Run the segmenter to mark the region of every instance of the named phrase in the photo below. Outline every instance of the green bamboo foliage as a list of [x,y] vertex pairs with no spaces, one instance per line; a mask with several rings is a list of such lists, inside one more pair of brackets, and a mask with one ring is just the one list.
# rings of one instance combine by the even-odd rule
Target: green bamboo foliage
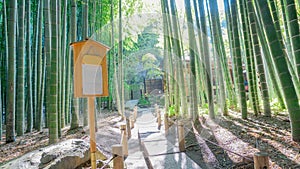
[[300,79],[300,39],[300,32],[298,20],[297,14],[295,0],[286,0],[286,6],[285,4],[286,10],[287,21],[288,27],[289,37],[292,45],[292,49],[295,60],[296,70],[298,77],[298,82]]
[[297,96],[295,88],[293,84],[292,78],[290,73],[285,59],[286,55],[280,42],[277,37],[276,29],[272,20],[268,4],[258,0],[255,1],[256,13],[257,16],[262,19],[262,25],[265,31],[265,35],[268,42],[272,42],[271,44],[269,43],[270,50],[272,54],[272,58],[276,66],[277,71],[280,72],[279,76],[280,82],[282,86],[284,95],[289,113],[291,123],[292,137],[294,141],[300,141],[300,122],[299,124],[300,114],[299,115],[300,108]]
[[[279,13],[276,7],[274,0],[269,0],[270,4],[270,8],[273,14],[273,21],[277,32],[277,36],[280,42],[283,47],[283,49],[286,49],[287,51],[288,57],[286,57],[286,60],[292,77],[296,90],[298,97],[300,97],[300,85],[298,76],[295,67],[296,64],[292,63],[290,63],[296,60],[293,54],[294,53],[292,50],[291,46],[292,40],[290,40],[294,37],[289,37],[289,35],[288,34],[286,40],[287,38],[286,44],[284,44],[284,40],[280,26],[279,21]],[[288,27],[287,21],[284,21],[285,28],[286,27]],[[284,5],[286,5],[286,3],[284,0]],[[287,32],[286,30],[285,32]]]
[[[267,45],[268,43],[266,39],[264,36],[263,30],[261,29],[262,27],[260,20],[260,19],[256,14],[255,16],[257,17],[254,17],[256,25],[257,33],[258,33],[259,41],[262,46],[263,50],[263,54],[265,55],[264,59],[268,68],[269,73],[271,81],[274,88],[275,94],[276,92],[277,97],[282,109],[286,108],[285,107],[284,99],[283,97],[282,90],[280,90],[278,74],[277,70],[276,70],[272,60],[271,59],[271,52],[268,45]],[[278,25],[276,17],[276,15],[273,15],[274,23],[276,24],[273,24],[277,27],[276,25]],[[276,28],[276,32],[279,37],[282,35],[278,33],[281,32],[277,29]],[[282,43],[282,41],[280,40],[281,45]],[[254,7],[253,9],[255,9]],[[274,11],[273,13],[275,13]],[[251,2],[252,4],[252,1]],[[274,8],[275,10],[275,7]]]
[[[120,0],[119,3],[119,29],[118,27],[119,33],[119,44],[118,53],[120,56],[120,62],[118,63],[121,63],[120,67],[120,71],[121,89],[121,104],[123,115],[125,112],[125,81],[124,60],[123,47],[124,49],[123,41],[121,40],[123,36],[123,22],[122,18],[124,14],[123,15],[122,9],[123,5],[122,4],[122,0]],[[100,22],[100,26],[102,26],[102,22]],[[101,12],[102,13],[103,13],[102,9]]]
[[247,119],[247,112],[246,95],[244,87],[244,82],[242,64],[241,53],[239,36],[238,33],[238,26],[237,19],[238,21],[237,14],[237,4],[236,0],[231,0],[231,7],[232,17],[233,45],[232,50],[233,48],[233,55],[235,62],[235,67],[237,71],[236,77],[237,75],[237,81],[239,92],[239,97],[240,107],[243,119]]
[[197,97],[196,78],[196,59],[198,51],[196,44],[196,43],[193,20],[191,10],[191,5],[190,0],[185,0],[185,10],[187,18],[188,27],[189,43],[190,63],[191,74],[190,77],[190,90],[192,91],[191,94],[191,101],[190,99],[191,105],[190,103],[191,107],[190,108],[192,117],[194,117],[194,118],[198,116],[198,108],[197,103],[198,105]]
[[16,57],[16,39],[15,34],[16,36],[16,20],[17,4],[16,0],[9,0],[7,6],[7,34],[8,40],[7,38],[8,60],[8,72],[9,76],[7,78],[8,85],[7,92],[7,102],[6,121],[6,141],[7,143],[16,141],[15,140],[15,85]]
[[[38,42],[38,37],[40,33],[40,28],[37,26],[33,26],[32,48],[32,83],[33,87],[32,88],[33,96],[32,101],[33,99],[33,114],[35,118],[35,122],[37,120],[36,117],[36,116],[38,113],[38,75],[38,52],[39,52],[38,47],[39,49]],[[38,25],[38,21],[40,21],[41,13],[39,9],[40,9],[40,4],[38,1],[35,6],[37,6],[36,7],[32,9],[33,13],[33,25]]]
[[36,99],[36,103],[37,109],[36,107],[35,122],[35,128],[38,130],[42,129],[41,128],[42,120],[42,116],[44,97],[44,88],[43,84],[44,76],[44,67],[43,54],[42,47],[43,35],[42,31],[43,19],[43,1],[40,1],[39,4],[38,11],[39,15],[37,23],[38,25],[38,33],[39,31],[37,42],[38,42],[38,46],[37,49],[38,50],[36,59],[37,59],[36,63],[38,63],[37,68],[37,88],[35,89],[37,93]]
[[[220,24],[218,8],[218,5],[216,0],[210,0],[209,2],[211,18],[213,38],[214,40],[214,46],[217,53],[216,60],[219,80],[220,94],[220,105],[221,111],[224,115],[228,115],[227,105],[226,101],[225,90],[225,82],[227,82],[227,86],[231,86],[228,82],[229,78],[226,78],[226,80],[224,83],[224,74],[228,74],[227,62],[224,45],[222,35]],[[229,87],[228,87],[230,92],[231,88]]]
[[255,115],[258,115],[259,109],[259,104],[257,96],[256,74],[256,69],[255,67],[253,54],[252,47],[252,39],[249,34],[250,31],[248,26],[246,13],[249,13],[246,11],[246,7],[244,2],[243,0],[239,2],[240,6],[240,11],[241,15],[243,39],[242,37],[241,40],[242,41],[244,40],[245,54],[246,60],[246,64],[247,78],[249,85],[248,84],[249,88],[250,97],[252,105],[253,110]]
[[203,72],[204,68],[203,47],[202,43],[203,45],[202,39],[203,33],[202,35],[200,24],[199,12],[198,7],[197,0],[193,0],[193,2],[195,13],[196,23],[198,36],[199,50],[198,57],[196,57],[197,72],[196,77],[196,83],[198,84],[197,89],[199,101],[199,106],[203,106],[204,102],[205,98],[204,100],[205,87],[204,89],[203,84],[205,81],[205,77]]
[[257,67],[259,74],[261,88],[262,96],[264,111],[264,115],[268,117],[272,116],[271,115],[271,111],[270,107],[268,86],[266,80],[265,69],[263,64],[262,55],[260,50],[260,46],[257,31],[257,26],[255,20],[255,16],[253,8],[253,5],[251,0],[247,0],[246,5],[248,12],[248,22],[250,26],[250,35],[252,38],[252,44],[253,48],[254,56],[256,59]]
[[[282,21],[283,23],[282,24],[284,28],[284,34],[285,46],[287,50],[287,54],[288,54],[290,60],[294,63],[295,63],[295,59],[292,53],[292,49],[291,40],[289,36],[288,26],[287,21],[286,8],[285,10],[286,1],[282,0],[280,0],[281,12],[281,16],[283,21]],[[278,9],[277,11],[279,11]],[[295,64],[294,66],[296,66]],[[275,2],[274,3],[275,5]],[[279,6],[279,3],[278,4]]]
[[164,23],[164,31],[165,39],[164,43],[165,48],[164,53],[166,54],[164,59],[166,67],[165,66],[166,80],[166,90],[168,91],[166,95],[167,97],[165,98],[166,102],[166,106],[165,108],[167,113],[169,110],[170,106],[175,104],[174,93],[174,87],[175,83],[174,78],[171,74],[171,72],[174,72],[173,64],[173,60],[174,60],[171,56],[171,38],[172,36],[170,32],[171,32],[171,18],[168,1],[166,0],[162,0],[163,5],[162,3],[163,8],[162,8]]
[[[51,105],[50,96],[50,88],[51,70],[51,59],[52,55],[51,54],[51,28],[51,24],[49,4],[49,0],[44,0],[44,8],[43,6],[45,21],[45,25],[44,23],[45,29],[45,48],[46,66],[46,93],[47,93],[45,98],[46,100],[46,107],[45,122],[47,122],[49,118],[49,109]],[[36,128],[37,130],[41,130],[42,129],[42,125],[41,121],[36,121]]]
[[6,106],[3,105],[5,105],[6,97],[6,87],[7,85],[2,82],[7,79],[6,75],[7,65],[7,50],[7,16],[6,3],[4,0],[2,10],[3,8],[2,16],[1,16],[3,20],[2,25],[1,33],[3,40],[2,38],[1,48],[4,48],[5,50],[6,55],[5,57],[4,52],[1,57],[1,83],[2,83],[1,87],[1,91],[4,91],[1,93],[2,101],[2,109],[0,109],[4,112],[6,112]]
[[[181,106],[182,115],[187,113],[187,107],[186,98],[185,87],[183,69],[183,62],[182,64],[183,56],[182,47],[180,43],[181,38],[179,33],[178,19],[177,14],[175,1],[171,1],[170,4],[171,14],[172,30],[172,34],[173,32],[172,39],[172,47],[173,51],[177,58],[176,61],[176,65],[177,69],[175,69],[176,73],[176,79],[178,84],[176,85],[177,89],[178,90],[175,89],[176,94],[175,98],[176,99],[177,101],[176,103],[175,101],[176,112],[179,112],[179,107]],[[179,99],[181,100],[177,99],[176,98],[177,98],[181,98]]]
[[[231,63],[232,69],[225,72],[229,72],[224,74],[228,76],[226,77],[227,85],[227,89],[229,94],[229,98],[230,104],[229,102],[229,107],[233,108],[237,106],[237,97],[234,91],[236,90],[237,86],[235,75],[236,73],[236,69],[234,68],[234,64],[235,62],[233,57],[231,57]],[[229,47],[231,52],[231,56],[233,53],[233,49],[232,51],[233,45],[233,39],[232,26],[232,22],[231,13],[229,2],[228,0],[224,0],[224,7],[226,16],[227,24],[227,31],[229,42]],[[228,86],[234,86],[233,88],[229,87]],[[235,85],[230,85],[233,83]],[[227,61],[226,64],[228,63]]]
[[170,103],[169,94],[170,94],[169,89],[170,84],[168,76],[169,64],[169,59],[168,50],[169,46],[168,45],[169,41],[168,34],[169,36],[167,21],[166,10],[165,1],[163,0],[161,0],[161,6],[163,21],[163,26],[164,44],[164,66],[165,70],[164,75],[164,85],[165,97],[165,112],[168,112],[169,110]]
[[58,74],[57,81],[57,111],[58,109],[57,115],[58,125],[57,123],[58,131],[58,136],[60,139],[61,135],[61,131],[62,113],[62,107],[61,102],[62,102],[61,98],[62,94],[62,82],[61,84],[62,76],[62,66],[61,47],[61,9],[61,0],[57,0],[57,38],[57,62],[58,67],[57,76]]
[[[119,115],[123,116],[122,115],[122,114],[120,106],[119,88],[119,87],[117,79],[117,58],[115,57],[113,57],[113,82],[115,90],[114,91],[114,96],[116,101],[115,105],[116,104],[118,111]],[[115,44],[114,35],[115,37],[114,17],[113,12],[114,14],[114,4],[113,0],[109,1],[111,2],[110,11],[111,9],[111,15],[110,19],[111,23],[111,46],[114,46]],[[115,52],[114,48],[110,51],[111,56],[115,56]]]
[[26,80],[27,88],[27,98],[26,96],[27,104],[27,123],[26,132],[31,132],[33,127],[33,114],[32,92],[32,85],[31,81],[32,77],[32,73],[31,64],[32,64],[31,57],[31,45],[30,41],[31,37],[30,38],[31,33],[30,28],[31,25],[30,20],[31,6],[30,1],[26,1],[26,42],[26,57],[27,65],[26,63],[27,75],[27,82]]
[[1,86],[2,88],[2,82],[0,82],[0,142],[2,139],[2,124],[3,114],[2,110],[3,112],[2,103],[2,95],[1,94],[2,90]]
[[57,113],[58,109],[57,98],[58,92],[57,94],[58,88],[57,84],[58,80],[58,60],[57,49],[58,45],[57,28],[57,0],[51,0],[50,3],[50,8],[51,28],[51,71],[50,82],[48,87],[50,88],[49,99],[50,104],[49,105],[48,110],[49,116],[48,114],[49,120],[48,124],[49,126],[49,145],[58,141],[58,115]]
[[[84,0],[82,6],[82,16],[83,20],[81,21],[83,21],[82,30],[82,36],[83,40],[86,38],[88,38],[88,0]],[[88,114],[87,99],[85,98],[82,99],[83,122],[83,126],[87,126],[88,124]]]
[[66,51],[67,47],[67,33],[64,32],[67,32],[67,14],[68,4],[67,0],[63,0],[62,2],[63,6],[62,13],[62,29],[61,52],[62,66],[61,70],[62,74],[62,86],[61,93],[62,91],[61,100],[61,122],[61,127],[64,128],[66,124],[66,106],[68,103],[66,102],[67,78],[67,60],[66,62],[67,55]]
[[[113,58],[114,69],[114,73],[113,77],[114,79],[115,93],[116,103],[118,110],[119,116],[120,114],[123,118],[124,117],[121,106],[120,89],[118,80],[117,63],[117,59],[118,58],[114,57]],[[114,15],[111,15],[111,21],[112,25],[111,42],[111,46],[114,46],[115,44],[114,40],[115,32],[114,33],[115,28],[113,22],[114,24]],[[114,5],[113,0],[111,0],[111,14],[115,13],[114,12],[113,7]],[[112,56],[116,55],[115,54],[115,52],[113,48],[111,53],[112,55]]]
[[[167,74],[168,72],[168,77],[169,87],[168,85],[169,91],[169,107],[168,107],[165,109],[169,109],[170,107],[175,105],[175,109],[178,110],[179,104],[179,94],[178,90],[176,90],[178,86],[176,82],[176,77],[170,72],[175,72],[176,70],[177,64],[174,64],[174,63],[176,60],[176,58],[172,57],[172,49],[173,37],[171,31],[172,33],[172,18],[171,20],[172,15],[171,14],[168,0],[164,0],[164,10],[166,17],[167,24],[166,22],[167,30],[168,40],[166,44],[167,45],[166,52],[168,53],[167,57],[169,57],[166,64],[170,65],[168,67]],[[177,110],[176,113],[178,112]]]
[[119,0],[119,13],[118,11],[119,16],[118,33],[119,31],[118,52],[118,63],[119,67],[118,76],[119,85],[118,83],[120,98],[120,103],[119,107],[121,108],[121,114],[123,118],[125,118],[124,113],[125,113],[124,100],[124,76],[123,59],[123,48],[122,31],[123,29],[122,24],[123,26],[122,19],[122,0]]
[[23,0],[18,0],[18,33],[19,31],[18,38],[18,53],[17,76],[18,80],[17,87],[17,91],[16,96],[17,94],[16,101],[17,105],[16,106],[16,125],[17,135],[21,137],[24,133],[25,121],[25,93],[24,87],[25,89],[25,61],[24,56],[25,52],[24,29],[25,7],[25,1]]
[[[4,107],[3,109],[4,96],[5,92],[2,92],[5,84],[3,82],[6,78],[3,73],[5,69],[6,65],[5,67],[4,61],[6,60],[5,57],[4,53],[3,51],[0,55],[0,64],[2,68],[0,70],[1,77],[0,80],[1,81],[0,84],[0,140],[2,140],[3,131],[2,127],[3,121],[3,115]],[[4,41],[5,43],[7,38],[6,37],[7,33],[5,31],[7,30],[6,21],[6,10],[5,1],[2,6],[2,10],[3,10],[2,14],[0,14],[0,20],[1,18],[3,22],[1,23],[0,34],[2,35],[0,39],[1,39],[0,46],[0,48],[5,49],[6,49],[5,51],[6,53],[7,49],[4,43]]]
[[[79,127],[79,99],[75,98],[73,92],[70,91],[72,100],[71,122],[71,125],[70,129],[75,129]],[[76,11],[77,9],[76,0],[70,0],[71,2],[71,14],[72,12],[71,19],[71,23],[70,28],[71,38],[70,36],[71,42],[75,42],[77,39],[76,34],[77,30],[76,21]],[[72,63],[73,61],[73,50],[72,49],[69,56],[71,60]],[[72,76],[74,76],[73,72],[75,63],[73,63],[72,66],[71,71]],[[72,84],[71,82],[72,90],[74,87],[73,82]]]
[[209,116],[212,120],[213,119],[215,118],[213,98],[212,83],[211,64],[211,59],[209,53],[209,49],[207,31],[206,20],[204,6],[204,2],[203,0],[199,0],[198,2],[200,14],[200,18],[201,28],[203,34],[202,39],[203,43],[203,47],[202,47],[204,51],[203,53],[204,57],[205,68],[206,86],[207,96],[209,108]]
[[[262,38],[264,37],[262,30],[258,28],[258,25],[256,25],[257,30],[260,44],[261,44],[263,49],[264,59],[268,68],[269,73],[270,77],[271,80],[274,88],[274,90],[276,94],[280,105],[283,110],[286,107],[284,102],[283,93],[282,95],[282,90],[280,90],[280,87],[278,83],[279,82],[277,74],[278,74],[276,70],[275,69],[273,62],[271,59],[271,54],[268,47],[266,39]],[[256,22],[257,24],[257,21]]]

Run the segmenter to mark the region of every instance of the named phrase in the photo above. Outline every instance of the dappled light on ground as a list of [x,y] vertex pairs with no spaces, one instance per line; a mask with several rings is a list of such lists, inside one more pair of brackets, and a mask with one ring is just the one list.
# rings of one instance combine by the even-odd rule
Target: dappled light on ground
[[[292,141],[288,122],[281,121],[277,119],[272,119],[264,117],[257,117],[250,115],[248,120],[242,120],[237,112],[230,112],[230,116],[224,117],[219,117],[214,121],[211,120],[205,115],[199,118],[200,124],[196,125],[197,131],[203,138],[219,145],[217,146],[212,144],[208,141],[197,139],[199,144],[206,143],[208,146],[217,157],[219,165],[226,167],[226,163],[221,161],[229,161],[223,157],[224,160],[219,157],[218,156],[228,156],[236,168],[240,164],[249,164],[253,162],[248,159],[252,159],[254,152],[264,151],[268,153],[270,157],[270,168],[295,168],[299,167],[300,159],[299,154],[300,146],[296,142]],[[220,145],[222,151],[213,151]],[[204,134],[208,132],[210,135]]]

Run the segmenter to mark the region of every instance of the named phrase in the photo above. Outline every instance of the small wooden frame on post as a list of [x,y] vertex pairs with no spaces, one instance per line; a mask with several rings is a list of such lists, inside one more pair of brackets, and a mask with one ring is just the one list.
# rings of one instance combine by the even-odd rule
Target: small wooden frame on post
[[117,145],[113,145],[112,148],[112,153],[114,156],[115,157],[113,161],[113,169],[124,169],[124,162],[123,153],[123,149],[122,145],[118,144]]
[[269,158],[268,153],[264,152],[258,152],[254,154],[254,168],[257,169],[268,169],[270,168],[269,163]]
[[185,151],[185,144],[184,129],[184,123],[182,121],[178,121],[178,137],[179,145],[179,149],[181,152]]
[[91,159],[91,163],[92,169],[96,169],[96,148],[95,125],[95,97],[108,97],[108,72],[107,67],[106,54],[109,49],[110,48],[96,41],[89,39],[85,39],[87,40],[72,43],[70,44],[73,48],[74,72],[74,98],[88,98],[89,127],[90,129],[90,141]]

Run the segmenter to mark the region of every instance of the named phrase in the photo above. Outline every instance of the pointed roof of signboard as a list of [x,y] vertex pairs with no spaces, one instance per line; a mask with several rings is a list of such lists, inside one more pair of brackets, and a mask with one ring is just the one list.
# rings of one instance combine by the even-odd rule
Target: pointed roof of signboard
[[99,42],[92,39],[86,38],[85,40],[81,41],[74,42],[70,43],[70,46],[72,46],[76,44],[80,44],[90,42],[92,42],[106,49],[107,50],[109,50],[111,48]]

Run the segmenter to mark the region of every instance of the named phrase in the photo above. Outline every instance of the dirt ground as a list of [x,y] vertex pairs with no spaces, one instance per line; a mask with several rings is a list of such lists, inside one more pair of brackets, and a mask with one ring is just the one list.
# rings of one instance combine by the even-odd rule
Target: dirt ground
[[[187,136],[187,144],[188,150],[187,154],[203,168],[238,168],[253,169],[253,157],[254,153],[261,151],[267,152],[269,155],[270,168],[277,169],[300,168],[300,147],[298,143],[292,141],[291,137],[289,121],[286,114],[275,118],[269,118],[260,116],[256,117],[250,114],[248,120],[242,120],[239,113],[230,112],[228,117],[219,116],[213,121],[206,116],[200,117],[198,121],[195,122],[194,129],[194,133],[190,132]],[[194,144],[198,142],[200,144]]]
[[[262,151],[268,152],[270,156],[270,166],[275,169],[300,168],[300,147],[298,143],[291,141],[290,126],[287,116],[279,116],[275,118],[255,117],[250,114],[248,120],[242,120],[239,114],[234,112],[230,112],[228,117],[218,116],[215,121],[210,120],[206,115],[200,117],[194,124],[186,136],[187,155],[203,168],[218,168],[222,169],[227,168],[253,168],[253,163],[252,159],[255,152]],[[5,137],[0,143],[0,164],[16,158],[30,151],[46,146],[48,142],[48,132],[46,129],[41,132],[33,132],[16,138],[16,142],[7,144],[4,143]],[[110,149],[111,145],[119,143],[120,139],[120,132],[118,128],[115,124],[120,120],[116,113],[112,113],[104,112],[99,116],[97,138],[97,144],[101,151],[109,158],[111,157]],[[66,127],[62,132],[62,136],[61,140],[72,138],[77,138],[88,139],[88,130],[81,128],[74,131],[69,131]]]
[[[47,146],[48,142],[48,129],[44,129],[40,132],[34,131],[31,133],[27,133],[20,137],[16,137],[16,142],[5,144],[5,135],[4,133],[2,139],[0,142],[0,165],[25,154],[31,151]],[[119,131],[118,127],[114,125],[119,118],[116,112],[104,111],[98,114],[98,120],[97,124],[98,130],[96,137],[97,137],[97,143],[98,147],[107,157],[111,156],[110,151],[111,147],[110,146],[120,141],[120,137],[117,131]],[[62,129],[62,136],[59,141],[75,138],[89,140],[89,131],[87,127],[85,128],[81,127],[75,130],[69,130],[69,127],[65,127],[67,128]]]

